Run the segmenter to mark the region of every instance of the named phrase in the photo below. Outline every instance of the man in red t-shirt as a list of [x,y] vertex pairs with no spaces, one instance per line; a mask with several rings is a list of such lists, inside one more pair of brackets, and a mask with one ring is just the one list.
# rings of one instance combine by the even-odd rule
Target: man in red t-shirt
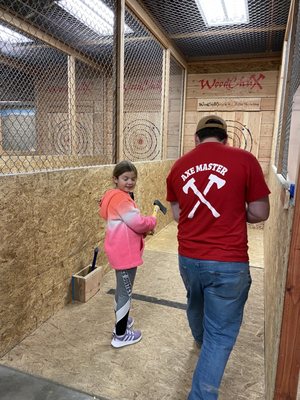
[[254,223],[266,220],[269,215],[269,192],[259,162],[251,153],[227,145],[227,125],[223,119],[214,114],[200,119],[195,136],[196,147],[176,161],[167,178],[167,199],[171,204],[174,219],[178,222],[179,263],[180,272],[187,291],[187,316],[193,337],[201,348],[199,359],[194,373],[192,385],[188,400],[211,399],[218,399],[218,391],[229,356],[237,338],[242,320],[244,307],[251,284],[249,265],[247,239],[247,222]]

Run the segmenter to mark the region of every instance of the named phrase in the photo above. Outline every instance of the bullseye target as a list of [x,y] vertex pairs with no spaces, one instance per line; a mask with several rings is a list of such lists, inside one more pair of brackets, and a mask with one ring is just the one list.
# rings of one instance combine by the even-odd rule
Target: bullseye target
[[55,151],[59,154],[70,154],[74,152],[77,154],[83,154],[86,152],[88,144],[88,138],[85,127],[80,122],[76,121],[76,138],[72,139],[74,140],[73,144],[70,134],[69,125],[69,120],[63,120],[57,124],[55,128],[54,139],[54,143]]
[[146,160],[152,160],[156,159],[160,152],[160,132],[156,125],[149,120],[141,119],[137,119],[127,124],[124,130],[124,153],[125,157],[131,161]]
[[253,144],[253,138],[252,134],[250,130],[246,125],[241,123],[241,122],[234,120],[228,120],[226,121],[227,125],[227,130],[229,141],[229,142],[232,146],[241,148],[250,152],[251,152]]

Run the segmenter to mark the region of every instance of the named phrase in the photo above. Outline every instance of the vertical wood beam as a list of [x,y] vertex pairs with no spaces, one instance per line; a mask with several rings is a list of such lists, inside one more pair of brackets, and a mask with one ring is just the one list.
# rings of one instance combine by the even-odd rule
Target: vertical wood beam
[[0,153],[1,155],[3,151],[2,142],[3,144],[2,139],[3,134],[2,131],[2,118],[0,118]]
[[181,128],[181,137],[180,148],[180,152],[179,156],[183,155],[184,143],[184,138],[185,122],[186,104],[187,84],[187,80],[188,76],[187,69],[184,69],[183,83],[182,102],[182,109]]
[[280,123],[280,118],[281,106],[285,88],[284,87],[285,72],[287,67],[287,42],[284,40],[282,54],[282,58],[279,77],[278,82],[276,98],[276,103],[274,115],[273,136],[272,152],[271,159],[272,162],[275,163],[276,152],[277,148],[277,141],[278,133],[280,128],[279,121]]
[[161,140],[161,159],[167,159],[168,136],[168,132],[169,110],[169,98],[170,76],[170,51],[171,50],[167,49],[163,51],[163,60],[162,83],[162,91],[161,114],[162,121],[161,125],[162,127]]
[[274,400],[295,400],[297,397],[297,391],[299,375],[300,357],[300,166],[298,166],[298,176],[296,186],[295,208],[292,229],[292,234],[289,257],[287,277],[284,302],[283,315],[278,358],[276,374],[275,389]]
[[75,62],[75,58],[72,56],[68,56],[68,108],[69,130],[70,154],[77,155],[78,151],[78,139],[76,129],[76,91]]
[[124,87],[124,32],[125,10],[125,0],[117,0],[116,19],[115,28],[116,36],[116,109],[115,113],[116,117],[115,121],[116,121],[114,129],[113,146],[113,162],[116,163],[122,159],[124,154],[123,144],[124,142],[123,138],[124,124],[124,93],[123,95]]

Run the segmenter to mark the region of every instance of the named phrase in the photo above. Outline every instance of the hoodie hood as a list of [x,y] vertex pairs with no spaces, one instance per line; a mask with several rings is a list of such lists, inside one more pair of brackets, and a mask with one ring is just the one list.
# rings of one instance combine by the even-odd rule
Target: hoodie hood
[[100,216],[106,220],[108,219],[108,211],[109,205],[112,199],[117,200],[119,196],[120,200],[124,199],[124,196],[128,197],[127,193],[126,193],[119,189],[110,189],[105,193],[103,197],[100,201],[99,208],[99,212]]

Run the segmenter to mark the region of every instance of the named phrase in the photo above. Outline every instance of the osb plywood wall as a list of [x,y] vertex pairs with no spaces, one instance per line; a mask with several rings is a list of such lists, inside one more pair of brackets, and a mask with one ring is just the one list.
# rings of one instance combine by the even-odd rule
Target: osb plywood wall
[[264,231],[265,278],[264,286],[265,292],[265,364],[266,400],[273,400],[276,374],[279,341],[281,332],[281,328],[282,314],[285,290],[285,286],[291,236],[291,230],[293,215],[293,208],[287,210],[283,208],[285,190],[271,167],[268,184],[271,191],[270,200],[270,216],[265,224]]
[[[0,223],[1,238],[0,247],[0,316],[1,326],[0,355],[3,355],[71,300],[71,288],[71,275],[91,263],[95,246],[100,246],[100,254],[97,264],[105,266],[107,261],[103,253],[104,224],[98,216],[98,202],[103,192],[112,186],[111,177],[113,166],[101,166],[97,167],[0,177],[1,190],[0,195],[1,218]],[[158,198],[165,203],[165,178],[171,166],[172,161],[136,163],[139,175],[136,193],[137,203],[144,214],[152,213],[154,200]],[[166,216],[160,215],[157,232],[171,221],[170,210]]]
[[186,102],[184,148],[185,153],[194,147],[194,139],[197,123],[202,116],[213,114],[217,114],[226,120],[228,124],[229,143],[250,151],[258,158],[265,174],[268,174],[271,155],[274,114],[277,90],[278,71],[267,71],[262,70],[243,72],[209,73],[189,73],[187,84],[187,97]]

